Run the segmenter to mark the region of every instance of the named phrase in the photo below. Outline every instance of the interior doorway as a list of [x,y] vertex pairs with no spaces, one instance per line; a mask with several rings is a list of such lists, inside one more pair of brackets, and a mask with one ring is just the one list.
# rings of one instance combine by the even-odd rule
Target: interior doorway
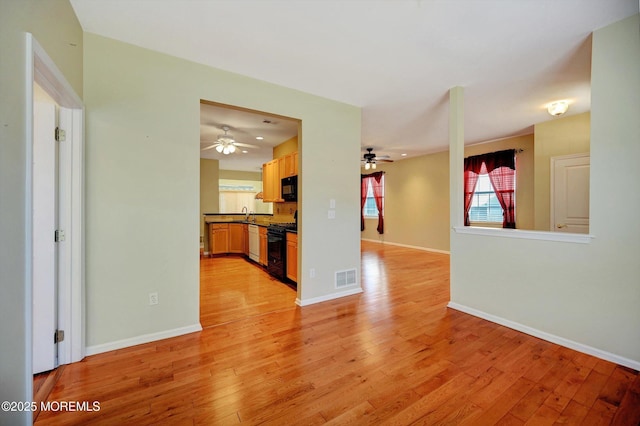
[[[27,260],[27,297],[31,302],[27,307],[28,326],[26,331],[28,344],[27,351],[28,360],[34,368],[34,352],[41,349],[34,347],[34,314],[40,314],[40,307],[34,307],[41,290],[35,287],[36,274],[44,275],[54,285],[49,287],[49,299],[53,293],[53,300],[49,300],[47,319],[55,323],[47,325],[48,329],[42,332],[44,345],[54,348],[48,351],[46,368],[78,361],[84,357],[84,241],[83,220],[84,214],[83,191],[84,184],[83,165],[83,127],[84,113],[82,101],[49,56],[31,34],[26,33],[26,77],[27,85],[26,102],[28,111],[25,130],[27,159],[27,211],[32,212],[39,202],[35,199],[41,196],[35,192],[42,190],[51,199],[45,202],[57,218],[41,229],[34,214],[27,215],[27,240],[25,256]],[[48,109],[57,110],[57,126],[65,132],[64,142],[57,147],[44,153],[45,158],[56,157],[52,163],[54,171],[48,171],[40,177],[36,177],[41,170],[34,171],[35,149],[35,129],[34,114],[36,107],[36,90],[40,90],[50,98]],[[48,268],[40,272],[40,260],[33,257],[36,253],[34,245],[41,232],[45,234],[41,240],[49,241]],[[50,362],[50,354],[55,354],[54,338],[62,339],[62,333],[52,334],[52,330],[64,330],[64,339],[57,344],[57,361]],[[50,123],[45,125],[44,133],[49,132]],[[58,239],[53,250],[49,247],[55,242],[56,234]],[[53,133],[47,139],[55,139]],[[51,132],[55,132],[55,121]]]
[[234,244],[236,232],[240,224],[233,224],[234,229],[216,231],[215,241],[229,236],[229,252],[225,254],[218,249],[225,244],[215,244],[216,257],[209,257],[212,247],[210,228],[215,221],[240,220],[250,214],[252,220],[265,224],[271,222],[294,222],[298,208],[296,202],[276,202],[264,200],[264,183],[263,165],[292,156],[299,149],[300,120],[201,99],[200,118],[200,234],[201,241],[200,278],[200,322],[203,328],[231,321],[295,307],[297,292],[268,274],[262,260],[249,261],[249,248]]
[[590,154],[577,154],[577,155],[561,156],[551,158],[551,225],[551,231],[559,232],[589,234],[589,204]]

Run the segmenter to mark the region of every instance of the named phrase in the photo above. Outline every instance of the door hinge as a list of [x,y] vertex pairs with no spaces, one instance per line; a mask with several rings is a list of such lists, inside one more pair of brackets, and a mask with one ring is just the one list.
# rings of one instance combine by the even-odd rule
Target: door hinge
[[66,139],[66,132],[58,127],[56,127],[55,132],[55,140],[59,142],[67,140]]
[[54,242],[58,242],[65,241],[65,234],[64,230],[55,230],[54,237]]
[[54,343],[58,343],[63,341],[64,339],[64,330],[56,330],[54,333]]

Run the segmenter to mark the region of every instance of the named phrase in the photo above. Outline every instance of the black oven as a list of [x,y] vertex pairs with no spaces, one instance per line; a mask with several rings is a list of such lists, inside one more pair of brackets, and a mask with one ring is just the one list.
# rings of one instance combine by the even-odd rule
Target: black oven
[[286,201],[297,201],[297,176],[293,176],[289,177],[281,179],[281,190],[282,198]]
[[296,229],[296,223],[287,223],[285,224],[272,224],[267,229],[267,271],[273,276],[284,282],[287,282],[286,273],[286,235],[287,229]]
[[273,276],[281,280],[285,280],[286,272],[286,230],[276,225],[270,225],[267,229],[267,271]]

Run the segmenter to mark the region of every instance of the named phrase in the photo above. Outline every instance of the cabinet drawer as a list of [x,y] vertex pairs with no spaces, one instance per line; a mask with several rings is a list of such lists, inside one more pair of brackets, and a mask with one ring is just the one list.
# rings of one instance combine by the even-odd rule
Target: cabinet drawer
[[214,224],[210,224],[212,230],[213,229],[228,229],[229,227],[229,225],[228,224],[224,224],[212,223]]

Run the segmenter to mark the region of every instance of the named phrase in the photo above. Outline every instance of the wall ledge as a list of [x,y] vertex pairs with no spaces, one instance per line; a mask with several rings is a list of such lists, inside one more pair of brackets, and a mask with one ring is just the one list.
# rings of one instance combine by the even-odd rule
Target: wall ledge
[[591,234],[575,234],[555,232],[525,230],[513,229],[500,229],[480,227],[456,226],[452,228],[457,234],[464,234],[488,236],[497,237],[525,239],[573,243],[588,244],[596,237]]
[[455,310],[460,311],[521,332],[589,355],[640,371],[640,362],[605,351],[555,335],[503,318],[463,305],[453,302],[448,302],[447,307]]
[[154,333],[146,334],[134,337],[106,343],[92,346],[87,346],[85,353],[88,356],[110,351],[116,350],[128,347],[174,337],[195,332],[203,331],[200,323],[192,325],[163,331]]

